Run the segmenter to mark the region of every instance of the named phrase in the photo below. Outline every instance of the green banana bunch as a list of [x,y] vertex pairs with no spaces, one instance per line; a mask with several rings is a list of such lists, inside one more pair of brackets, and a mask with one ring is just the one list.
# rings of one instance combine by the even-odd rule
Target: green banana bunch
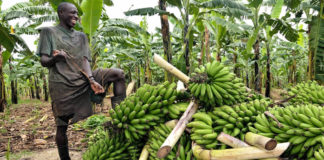
[[[86,152],[82,156],[84,160],[104,160],[109,159],[128,160],[132,156],[135,160],[139,155],[140,149],[127,140],[124,135],[120,135],[116,134],[109,137],[107,132],[106,131],[105,137],[99,140],[88,148]],[[139,143],[136,144],[139,146]]]
[[191,136],[191,140],[195,141],[196,143],[200,145],[205,146],[205,148],[210,149],[215,148],[219,144],[217,140],[218,133],[213,129],[213,121],[211,116],[205,112],[198,112],[193,115],[194,121],[191,122],[187,124],[187,128],[188,127],[192,128],[190,136]]
[[257,115],[264,112],[269,104],[271,103],[265,99],[260,100],[256,98],[256,100],[239,104],[233,107],[228,106],[224,106],[217,108],[215,108],[213,112],[211,114],[216,127],[214,129],[218,132],[223,132],[239,139],[244,140],[244,137],[245,133],[249,131],[249,127],[253,125],[254,122],[258,121]]
[[[149,132],[149,136],[148,143],[150,147],[148,148],[149,154],[150,152],[149,159],[152,160],[159,160],[159,158],[157,158],[157,152],[162,144],[163,144],[165,140],[169,135],[171,132],[173,130],[164,124],[160,124],[160,125],[154,127],[154,129]],[[193,154],[191,148],[191,143],[190,139],[186,133],[184,133],[181,137],[178,143],[174,146],[172,150],[164,159],[167,160],[175,160],[173,159],[180,160],[190,160],[193,158]],[[178,152],[179,154],[176,153]]]
[[324,104],[324,86],[319,85],[316,81],[308,81],[310,82],[300,83],[298,84],[294,87],[290,88],[290,90],[288,93],[289,97],[290,96],[296,95],[296,97],[292,98],[290,101],[297,104],[306,103],[320,104]]
[[175,101],[177,92],[175,88],[177,83],[170,83],[167,81],[160,85],[153,86],[146,84],[142,87],[137,90],[136,93],[128,97],[122,102],[113,109],[109,110],[113,125],[114,125],[123,130],[126,138],[133,142],[133,141],[138,140],[142,137],[146,135],[148,130],[159,123],[164,122],[167,117],[165,116],[170,112],[167,106],[171,104]]
[[310,105],[286,106],[285,108],[277,107],[271,109],[270,111],[276,118],[282,126],[280,128],[277,122],[273,119],[269,119],[262,114],[257,116],[257,121],[254,125],[254,127],[249,127],[250,131],[259,134],[276,139],[279,142],[290,142],[291,144],[290,148],[285,152],[284,156],[295,157],[299,159],[309,159],[314,158],[314,152],[318,150],[319,147],[324,147],[324,135],[322,134],[324,130],[324,108],[316,105],[308,104]]
[[324,152],[322,148],[321,148],[316,151],[314,153],[315,160],[323,160],[324,158]]
[[252,101],[257,99],[261,100],[262,99],[266,99],[270,100],[271,99],[267,98],[261,94],[253,90],[252,89],[249,93],[248,98],[247,96],[247,101]]
[[242,103],[232,107],[228,106],[223,106],[215,108],[213,112],[199,112],[193,115],[194,121],[189,123],[188,123],[187,127],[192,127],[191,137],[196,143],[201,145],[207,149],[224,149],[227,147],[225,144],[221,143],[216,140],[218,134],[222,132],[243,140],[245,133],[249,131],[249,127],[253,125],[256,120],[257,115],[265,111],[270,102],[264,99],[260,100],[259,99],[246,103]]
[[171,118],[169,119],[179,119],[182,115],[183,112],[185,112],[189,104],[189,102],[180,102],[178,103],[172,104],[167,106],[169,114],[167,115]]
[[190,82],[188,88],[194,97],[207,104],[207,105],[214,106],[231,105],[245,101],[247,96],[247,92],[243,83],[241,79],[236,77],[234,73],[230,72],[229,69],[219,62],[214,60],[212,63],[208,62],[205,66],[201,66],[195,69],[191,76]]
[[179,155],[176,160],[196,160],[196,159],[193,154],[193,152],[191,148],[192,141],[190,139],[189,134],[187,134],[185,133],[180,139],[177,151],[179,154]]

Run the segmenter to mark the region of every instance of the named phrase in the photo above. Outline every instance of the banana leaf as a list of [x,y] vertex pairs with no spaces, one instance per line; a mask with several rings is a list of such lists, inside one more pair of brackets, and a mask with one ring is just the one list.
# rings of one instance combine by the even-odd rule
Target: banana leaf
[[324,20],[323,13],[324,3],[322,0],[321,3],[321,9],[319,14],[317,17],[313,19],[313,23],[310,35],[310,43],[311,48],[309,49],[313,49],[314,47],[315,57],[315,79],[320,81],[323,82],[324,82]]
[[99,21],[101,14],[103,6],[103,0],[83,0],[81,6],[81,8],[83,12],[83,14],[81,18],[82,25],[85,33],[89,34],[90,40],[91,38],[98,27],[99,25]]

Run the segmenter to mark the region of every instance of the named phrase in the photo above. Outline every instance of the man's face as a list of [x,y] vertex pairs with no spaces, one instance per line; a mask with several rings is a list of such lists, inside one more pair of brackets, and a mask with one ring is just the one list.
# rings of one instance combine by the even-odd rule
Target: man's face
[[71,28],[73,28],[78,20],[79,19],[78,17],[78,13],[77,9],[74,5],[70,4],[66,5],[68,6],[65,6],[64,10],[60,12],[61,17],[61,21],[67,26]]

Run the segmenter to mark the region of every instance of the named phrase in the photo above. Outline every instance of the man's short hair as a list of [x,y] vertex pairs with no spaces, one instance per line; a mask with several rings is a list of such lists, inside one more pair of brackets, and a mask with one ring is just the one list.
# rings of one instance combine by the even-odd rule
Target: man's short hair
[[74,5],[74,4],[67,2],[61,2],[58,6],[57,10],[58,16],[60,12],[65,10],[65,7],[68,5]]

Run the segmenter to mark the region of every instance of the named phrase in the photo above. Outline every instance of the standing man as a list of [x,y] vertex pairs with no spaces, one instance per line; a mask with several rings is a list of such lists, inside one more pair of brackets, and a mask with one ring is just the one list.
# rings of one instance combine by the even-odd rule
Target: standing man
[[112,83],[114,83],[114,97],[112,97],[112,101],[113,107],[124,99],[126,95],[125,77],[123,71],[119,69],[98,69],[92,72],[90,67],[91,55],[87,38],[85,34],[73,29],[79,18],[77,9],[73,4],[64,2],[58,6],[57,12],[60,22],[57,26],[41,28],[41,32],[37,52],[36,54],[41,57],[40,61],[43,67],[47,67],[49,70],[49,89],[52,102],[52,108],[56,123],[57,128],[56,137],[56,142],[59,154],[61,160],[70,160],[68,149],[68,141],[66,133],[68,125],[84,119],[92,114],[90,95],[105,96],[105,91],[103,87],[107,87]]

